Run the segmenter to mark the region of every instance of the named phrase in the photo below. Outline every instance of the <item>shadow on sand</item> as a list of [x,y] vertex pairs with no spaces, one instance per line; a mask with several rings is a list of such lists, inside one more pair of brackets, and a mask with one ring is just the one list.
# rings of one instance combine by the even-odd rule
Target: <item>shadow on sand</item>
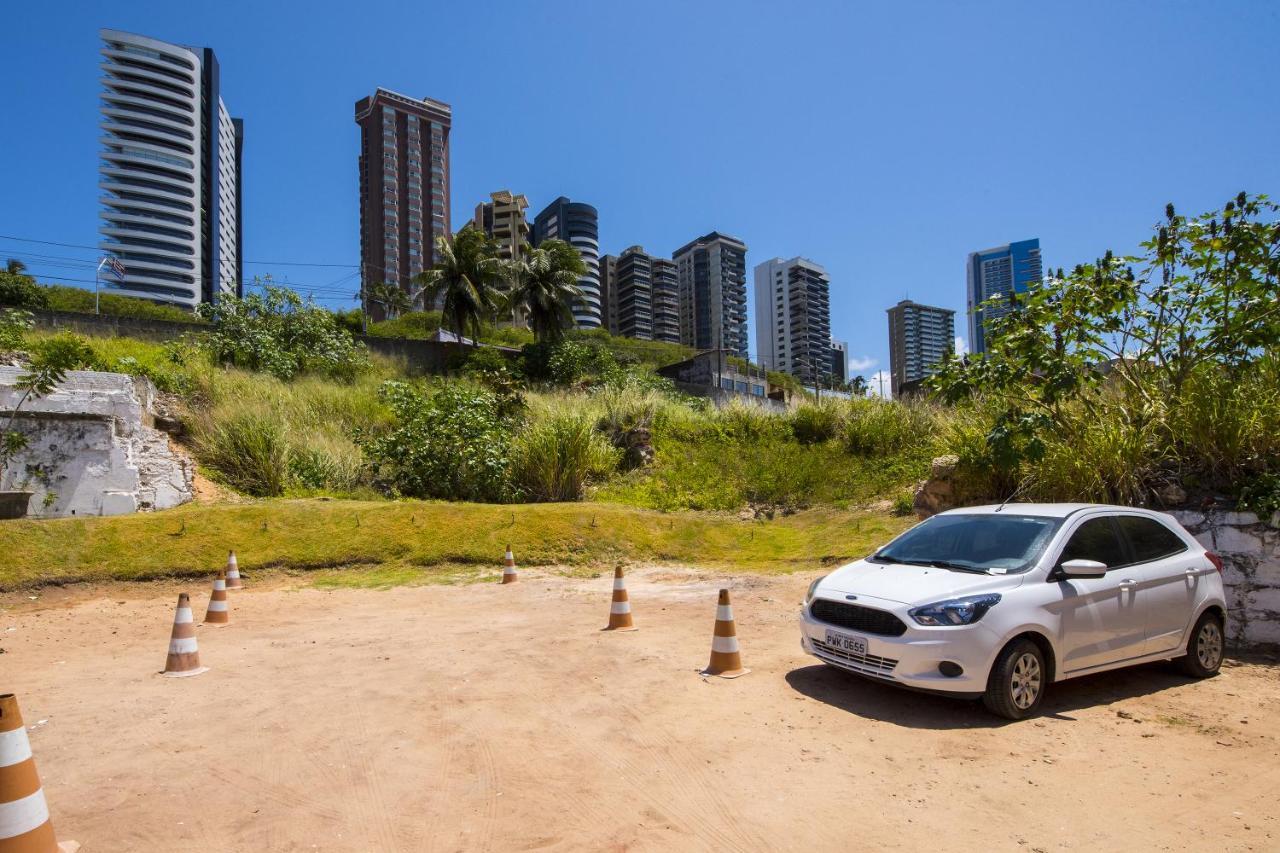
[[[987,712],[980,702],[912,691],[855,675],[823,663],[791,670],[785,677],[789,685],[799,693],[860,717],[891,723],[905,727],[936,730],[999,727],[1011,723]],[[1051,685],[1038,716],[1064,720],[1075,720],[1074,712],[1139,696],[1149,695],[1194,682],[1169,663],[1156,663],[1075,678]]]

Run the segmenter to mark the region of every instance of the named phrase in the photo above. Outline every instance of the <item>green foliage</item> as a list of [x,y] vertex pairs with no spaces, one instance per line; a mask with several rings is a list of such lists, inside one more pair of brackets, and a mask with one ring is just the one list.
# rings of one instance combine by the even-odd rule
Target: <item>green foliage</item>
[[841,412],[836,404],[829,402],[823,403],[803,403],[791,413],[791,428],[796,440],[803,444],[816,444],[835,438],[841,429]]
[[364,439],[364,452],[379,481],[398,494],[407,496],[480,501],[501,501],[508,496],[507,470],[510,458],[510,423],[499,417],[497,397],[490,391],[457,383],[446,384],[427,395],[405,383],[392,380],[383,386],[383,397],[395,415],[395,424],[385,435]]
[[382,308],[385,319],[393,321],[413,308],[413,298],[395,283],[378,282],[369,285],[365,288],[364,297],[366,303],[378,305]]
[[[173,305],[160,304],[141,299],[112,293],[109,285],[104,284],[99,295],[97,312],[103,315],[158,320],[196,325],[202,324],[198,315]],[[47,296],[47,310],[91,314],[95,312],[95,295],[92,290],[76,287],[57,285],[46,285],[41,288]]]
[[235,414],[225,419],[213,422],[198,433],[196,440],[202,462],[218,474],[220,479],[239,491],[259,497],[270,497],[283,495],[288,476],[290,456],[284,425],[279,417],[266,413],[249,411]]
[[415,276],[414,283],[421,288],[420,296],[425,304],[442,304],[444,325],[458,334],[479,339],[483,321],[496,315],[499,307],[500,290],[509,276],[509,271],[498,255],[497,242],[470,223],[450,240],[438,237],[436,250],[439,260],[434,268]]
[[578,285],[579,278],[587,273],[587,268],[577,249],[559,239],[547,239],[512,265],[512,288],[509,296],[510,304],[523,309],[537,341],[560,341],[565,329],[573,324],[572,303],[582,300],[583,294]]
[[935,438],[937,412],[930,404],[911,401],[891,401],[874,398],[855,398],[847,401],[842,433],[843,443],[851,454],[867,457],[892,454],[908,450],[928,447]]
[[32,310],[46,310],[50,307],[46,289],[40,286],[33,277],[24,273],[20,269],[16,272],[0,271],[0,305]]
[[616,469],[621,454],[603,435],[595,430],[592,421],[583,412],[561,414],[531,425],[516,438],[512,454],[512,472],[516,493],[520,499],[536,501],[574,501],[583,499],[589,482],[603,478]]
[[26,333],[34,326],[34,318],[31,312],[11,309],[2,309],[0,313],[0,351],[18,350],[23,346]]
[[1263,518],[1267,518],[1280,511],[1280,473],[1269,473],[1256,476],[1242,488],[1240,496],[1240,503],[1243,508],[1253,511]]
[[200,315],[214,326],[203,342],[216,361],[249,370],[262,371],[286,380],[303,373],[314,373],[349,382],[368,365],[365,353],[348,332],[339,326],[333,314],[301,298],[293,291],[273,285],[267,278],[263,293],[253,293],[242,299],[224,297],[216,303],[200,305]]
[[1169,206],[1141,258],[1119,258],[1108,252],[1093,264],[1057,271],[1025,295],[1014,297],[1014,310],[990,324],[990,347],[984,357],[949,360],[931,383],[944,399],[974,407],[987,420],[986,451],[968,455],[997,470],[991,479],[1027,481],[1027,495],[1147,504],[1169,481],[1235,492],[1245,480],[1280,469],[1274,414],[1280,390],[1275,368],[1280,331],[1280,209],[1265,197],[1240,194],[1220,210],[1189,220]]

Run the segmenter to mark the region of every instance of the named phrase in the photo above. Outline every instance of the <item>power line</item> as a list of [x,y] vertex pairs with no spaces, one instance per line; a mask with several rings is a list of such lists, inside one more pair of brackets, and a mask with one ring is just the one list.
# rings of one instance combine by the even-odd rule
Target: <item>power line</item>
[[[357,269],[359,264],[312,263],[288,261],[258,261],[244,260],[245,264],[276,266],[294,266],[320,268],[344,268]],[[87,249],[95,251],[107,251],[98,246],[43,240],[0,234],[0,238],[14,241],[73,248]]]

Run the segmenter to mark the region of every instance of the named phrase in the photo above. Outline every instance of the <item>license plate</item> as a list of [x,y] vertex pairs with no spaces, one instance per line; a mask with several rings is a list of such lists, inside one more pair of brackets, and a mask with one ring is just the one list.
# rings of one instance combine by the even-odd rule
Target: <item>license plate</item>
[[847,635],[829,630],[826,630],[826,644],[846,652],[863,656],[867,656],[867,639],[862,637]]

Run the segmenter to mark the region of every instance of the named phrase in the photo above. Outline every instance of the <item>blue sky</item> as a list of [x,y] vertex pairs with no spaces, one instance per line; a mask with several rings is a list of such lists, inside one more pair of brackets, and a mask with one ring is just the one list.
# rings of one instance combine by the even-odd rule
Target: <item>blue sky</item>
[[[455,228],[492,189],[526,193],[535,212],[561,193],[599,207],[602,251],[616,252],[634,243],[663,254],[714,228],[740,237],[749,244],[748,264],[799,254],[823,263],[831,274],[833,333],[848,342],[855,368],[868,376],[888,365],[886,308],[903,297],[956,309],[962,335],[965,253],[1018,239],[1040,237],[1046,264],[1070,266],[1110,248],[1132,252],[1169,200],[1187,212],[1209,209],[1241,189],[1280,194],[1280,2],[873,3],[651,2],[309,3],[52,2],[7,4],[0,77],[6,128],[0,135],[0,234],[76,244],[96,243],[97,29],[107,26],[216,50],[229,110],[246,121],[245,182],[246,275],[271,273],[336,305],[352,306],[353,267],[282,266],[278,261],[355,265],[358,255],[355,101],[380,86],[453,104],[452,195]],[[23,256],[42,278],[92,278],[91,250],[0,241],[0,257]]]

